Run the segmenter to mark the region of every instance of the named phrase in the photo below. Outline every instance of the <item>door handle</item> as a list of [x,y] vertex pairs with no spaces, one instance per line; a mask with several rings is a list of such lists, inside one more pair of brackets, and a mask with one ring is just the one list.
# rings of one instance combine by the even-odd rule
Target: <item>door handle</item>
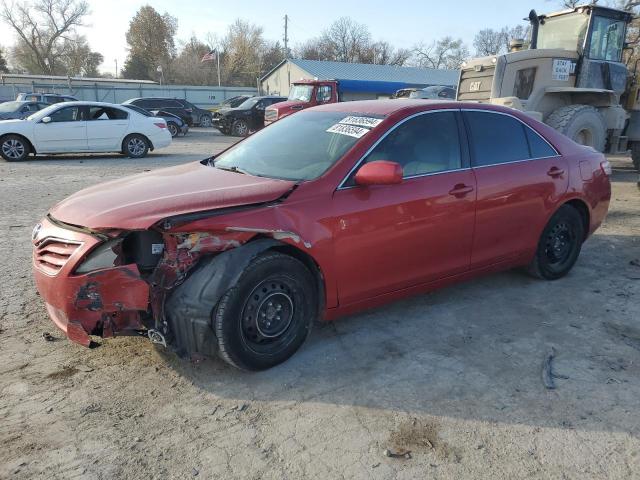
[[554,166],[548,170],[547,175],[554,178],[562,176],[565,172],[563,169],[559,168]]
[[460,198],[466,195],[474,190],[473,186],[469,186],[464,184],[456,184],[453,189],[448,192],[449,194],[454,196],[458,198]]

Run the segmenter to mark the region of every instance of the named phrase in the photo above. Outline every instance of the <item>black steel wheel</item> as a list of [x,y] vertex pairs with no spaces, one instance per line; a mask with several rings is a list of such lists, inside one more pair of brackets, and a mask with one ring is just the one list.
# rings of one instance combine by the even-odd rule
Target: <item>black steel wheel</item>
[[30,147],[27,141],[23,137],[16,135],[6,135],[0,139],[0,155],[7,161],[21,161],[26,159],[30,152]]
[[307,337],[317,314],[317,294],[313,275],[300,261],[284,254],[268,252],[253,260],[242,275],[237,284],[222,297],[214,314],[214,323],[220,356],[231,365],[244,370],[263,370],[274,366],[285,361],[297,351]]
[[569,205],[563,205],[550,219],[541,236],[535,256],[528,268],[529,272],[538,278],[553,280],[563,277],[571,270],[578,258],[585,235],[585,226],[579,212],[573,207]]

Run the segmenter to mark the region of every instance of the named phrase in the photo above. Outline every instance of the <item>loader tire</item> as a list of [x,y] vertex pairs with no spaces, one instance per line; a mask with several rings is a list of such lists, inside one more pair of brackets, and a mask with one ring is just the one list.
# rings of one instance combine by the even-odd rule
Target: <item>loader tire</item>
[[598,151],[603,153],[605,147],[607,131],[604,119],[597,109],[588,105],[571,105],[558,108],[550,114],[546,121],[548,125],[565,135],[577,143],[592,147]]

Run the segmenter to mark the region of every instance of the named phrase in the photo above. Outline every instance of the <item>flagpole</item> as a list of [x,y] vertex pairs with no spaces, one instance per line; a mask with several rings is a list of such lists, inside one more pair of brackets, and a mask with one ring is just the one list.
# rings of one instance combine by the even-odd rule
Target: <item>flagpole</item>
[[219,54],[219,50],[218,52],[216,48],[217,69],[218,86],[220,87],[221,85],[220,67]]

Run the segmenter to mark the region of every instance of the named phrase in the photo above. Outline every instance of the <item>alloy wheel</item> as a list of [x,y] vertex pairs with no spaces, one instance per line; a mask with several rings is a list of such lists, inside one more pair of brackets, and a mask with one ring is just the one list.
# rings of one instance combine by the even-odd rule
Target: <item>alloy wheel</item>
[[7,140],[3,142],[2,147],[2,151],[5,156],[12,159],[19,159],[23,157],[25,152],[25,148],[24,144],[20,141],[14,138]]
[[146,146],[145,142],[139,138],[132,138],[128,143],[128,150],[131,155],[135,156],[139,156],[143,154],[145,150]]

